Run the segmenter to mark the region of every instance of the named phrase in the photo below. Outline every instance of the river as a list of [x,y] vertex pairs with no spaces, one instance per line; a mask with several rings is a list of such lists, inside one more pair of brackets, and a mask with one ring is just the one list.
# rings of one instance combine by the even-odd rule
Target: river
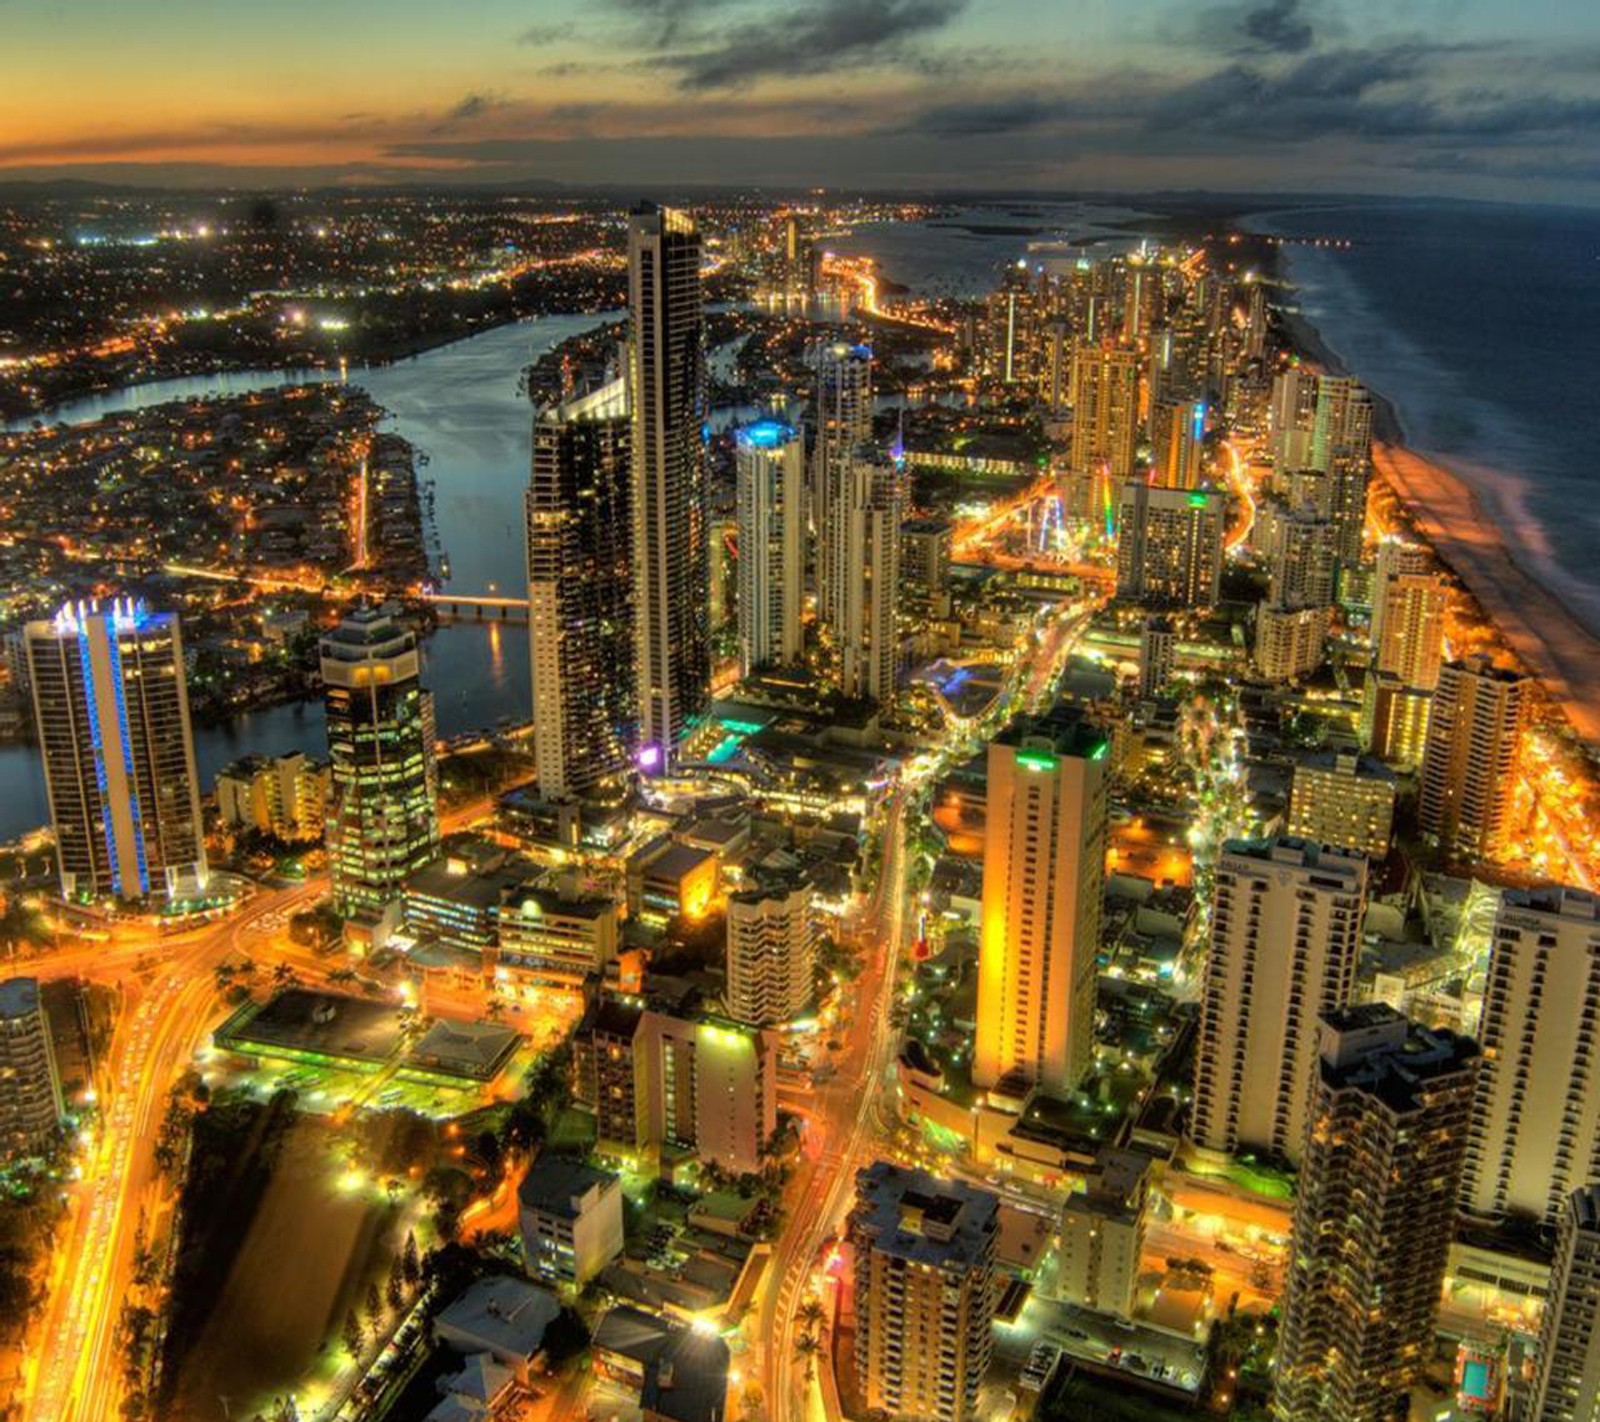
[[[438,535],[451,564],[450,590],[464,593],[498,591],[519,595],[525,578],[521,523],[531,444],[532,409],[517,388],[522,368],[555,345],[622,313],[552,315],[503,326],[384,367],[350,373],[391,414],[387,426],[429,459],[419,472],[434,481]],[[440,733],[447,737],[531,714],[527,630],[521,625],[462,625],[444,626],[424,644],[424,681],[435,693]],[[294,749],[325,753],[324,722],[319,702],[264,707],[222,724],[195,728],[196,759],[202,790],[209,790],[219,767],[247,752],[278,753]],[[200,395],[238,393],[287,382],[338,378],[333,371],[251,371],[148,383],[71,402],[49,412],[49,420],[70,423],[91,421],[111,412]],[[0,746],[0,844],[48,821],[48,811],[38,753],[33,745]]]

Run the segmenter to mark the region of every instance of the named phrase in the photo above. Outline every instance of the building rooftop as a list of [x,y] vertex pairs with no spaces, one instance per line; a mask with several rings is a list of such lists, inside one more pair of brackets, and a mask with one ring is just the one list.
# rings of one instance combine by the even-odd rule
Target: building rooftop
[[32,977],[12,977],[0,982],[0,1019],[13,1020],[31,1016],[40,1010],[40,990],[38,981]]
[[1042,749],[1059,755],[1085,759],[1099,759],[1107,753],[1109,743],[1105,732],[1079,707],[1066,702],[1060,702],[1042,715],[1017,717],[993,739],[995,744],[1022,750]]
[[1359,1090],[1397,1114],[1422,1108],[1429,1084],[1467,1068],[1480,1055],[1477,1042],[1443,1029],[1429,1029],[1409,1020],[1384,1003],[1370,1002],[1330,1012],[1322,1019],[1321,1076],[1324,1086],[1333,1090]]
[[545,1153],[531,1166],[519,1186],[518,1197],[521,1208],[567,1219],[574,1219],[579,1215],[578,1202],[591,1190],[617,1184],[617,1177],[609,1172],[589,1166],[579,1159]]
[[674,1333],[653,1363],[647,1366],[640,1402],[644,1410],[670,1422],[720,1422],[725,1415],[730,1354],[728,1344],[719,1336],[683,1328]]
[[942,1180],[927,1172],[879,1161],[857,1172],[857,1202],[851,1226],[870,1235],[875,1249],[912,1262],[939,1267],[970,1267],[986,1261],[990,1254],[990,1242],[997,1231],[999,1202],[994,1194],[958,1181]]
[[509,1276],[498,1275],[478,1279],[437,1316],[435,1330],[448,1330],[479,1343],[497,1356],[530,1360],[540,1352],[547,1327],[560,1315],[561,1306],[553,1294],[526,1282]]
[[1600,923],[1600,897],[1589,891],[1568,886],[1551,885],[1525,889],[1509,888],[1503,891],[1501,897],[1501,913],[1520,911],[1558,916],[1567,919]]
[[436,1019],[423,1036],[406,1054],[406,1067],[441,1072],[452,1077],[488,1081],[497,1076],[519,1043],[520,1035],[511,1028],[489,1023],[473,1023]]

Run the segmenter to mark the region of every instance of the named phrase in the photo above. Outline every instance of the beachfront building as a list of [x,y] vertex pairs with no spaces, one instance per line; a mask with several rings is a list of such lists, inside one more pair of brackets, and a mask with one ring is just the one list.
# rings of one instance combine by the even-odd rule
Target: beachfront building
[[1303,1147],[1307,1111],[1319,1049],[1319,1016],[1348,1005],[1354,988],[1367,881],[1365,857],[1301,839],[1282,837],[1270,840],[1226,842],[1217,866],[1211,937],[1202,992],[1194,1082],[1193,1137],[1200,1145],[1230,1153],[1250,1147],[1296,1161]]
[[1368,674],[1365,685],[1360,725],[1361,744],[1376,758],[1394,767],[1408,769],[1418,766],[1423,755],[1434,696],[1432,691],[1406,685],[1397,674],[1373,671]]
[[1437,839],[1446,853],[1457,858],[1495,859],[1505,853],[1509,844],[1513,794],[1527,710],[1528,680],[1518,672],[1497,666],[1482,654],[1444,665],[1433,700],[1421,770],[1418,814],[1421,830]]
[[1371,666],[1375,672],[1392,674],[1404,685],[1431,692],[1437,685],[1442,661],[1447,591],[1443,581],[1433,569],[1427,549],[1391,537],[1379,542],[1373,582],[1371,628]]
[[1434,1356],[1434,1330],[1451,1239],[1479,1050],[1469,1038],[1414,1025],[1386,1005],[1370,1003],[1329,1014],[1322,1025],[1320,1053],[1298,1178],[1272,1410],[1277,1422],[1390,1422],[1405,1415],[1406,1398]]

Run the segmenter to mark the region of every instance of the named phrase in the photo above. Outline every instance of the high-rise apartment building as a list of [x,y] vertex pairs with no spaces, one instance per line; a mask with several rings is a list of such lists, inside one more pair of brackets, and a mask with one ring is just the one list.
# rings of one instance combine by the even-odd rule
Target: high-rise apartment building
[[1314,373],[1299,365],[1277,376],[1271,400],[1269,425],[1274,467],[1281,485],[1301,471],[1314,470],[1323,476],[1318,508],[1337,525],[1340,561],[1350,566],[1360,561],[1371,458],[1372,405],[1367,390],[1352,378]]
[[842,621],[840,559],[843,555],[835,521],[857,448],[871,438],[873,413],[872,354],[869,346],[834,343],[819,345],[814,352],[815,388],[809,417],[812,441],[808,494],[811,533],[814,541],[812,557],[819,616],[829,626],[838,627]]
[[773,877],[729,896],[726,920],[727,1009],[730,1015],[741,1022],[762,1026],[791,1022],[804,1015],[814,1002],[815,984],[816,932],[811,884],[797,876]]
[[1204,481],[1205,467],[1205,438],[1208,407],[1205,401],[1183,399],[1173,394],[1152,400],[1150,408],[1151,480],[1159,486],[1189,490],[1199,488]]
[[1462,1195],[1463,1207],[1480,1216],[1512,1215],[1554,1227],[1570,1191],[1600,1177],[1600,946],[1600,898],[1577,888],[1504,889],[1495,920],[1479,1035],[1484,1051]]
[[797,662],[802,652],[802,606],[804,583],[804,446],[799,432],[781,421],[764,420],[740,429],[735,439],[735,481],[739,557],[737,618],[742,667],[746,674],[756,667]]
[[1392,540],[1384,540],[1379,547],[1373,584],[1371,630],[1371,665],[1375,672],[1392,674],[1405,686],[1432,692],[1439,682],[1448,592],[1441,578],[1426,564],[1424,550]]
[[1264,679],[1275,682],[1299,680],[1313,674],[1320,666],[1333,610],[1326,606],[1291,608],[1273,603],[1264,603],[1257,606],[1254,658],[1258,670]]
[[839,568],[843,570],[836,586],[839,617],[834,629],[839,659],[841,689],[846,696],[885,705],[892,701],[896,689],[900,647],[897,621],[900,572],[900,535],[902,512],[899,471],[891,460],[868,446],[861,446],[850,460],[831,520],[840,551]]
[[331,791],[326,830],[334,909],[343,917],[373,922],[399,901],[406,877],[439,854],[432,697],[420,684],[420,654],[415,634],[401,625],[388,608],[359,607],[349,612],[319,646],[331,767]]
[[323,839],[331,779],[329,763],[297,751],[274,757],[249,754],[219,770],[215,789],[220,821],[227,828],[243,831],[256,830],[289,842]]
[[692,218],[680,211],[645,202],[632,210],[629,225],[631,455],[636,689],[639,700],[640,765],[654,770],[668,763],[706,705],[711,671],[709,587],[709,509],[702,435],[706,411],[700,274],[701,240]]
[[1132,1317],[1147,1230],[1150,1158],[1134,1151],[1102,1150],[1093,1173],[1087,1175],[1083,1193],[1069,1193],[1062,1205],[1054,1296],[1063,1301],[1123,1318]]
[[922,609],[938,613],[948,608],[947,594],[952,544],[952,526],[942,519],[922,518],[905,520],[901,529],[901,566],[902,588]]
[[1141,624],[1138,659],[1139,681],[1139,694],[1142,699],[1148,699],[1160,693],[1171,680],[1176,658],[1176,636],[1171,621],[1164,617],[1147,617]]
[[1307,368],[1297,365],[1280,373],[1274,382],[1270,407],[1269,432],[1274,470],[1280,476],[1311,467],[1317,396],[1317,375]]
[[1071,386],[1073,416],[1070,449],[1070,467],[1076,475],[1101,473],[1114,483],[1131,477],[1140,427],[1139,391],[1140,379],[1140,357],[1136,347],[1086,341],[1079,344],[1073,355]]
[[1337,528],[1331,520],[1323,518],[1311,506],[1303,505],[1276,521],[1270,559],[1269,601],[1290,610],[1332,606],[1336,599],[1336,580],[1338,561]]
[[1590,1422],[1600,1414],[1600,1185],[1591,1183],[1573,1191],[1566,1199],[1560,1215],[1549,1288],[1542,1317],[1533,1384],[1522,1416],[1523,1422]]
[[1210,608],[1216,604],[1220,589],[1226,499],[1220,492],[1156,488],[1139,479],[1123,483],[1120,502],[1116,596],[1152,606],[1179,608]]
[[1419,765],[1424,752],[1434,695],[1432,691],[1407,686],[1397,674],[1372,671],[1366,677],[1360,725],[1361,743],[1378,759],[1403,769]]
[[1019,260],[1016,265],[1008,268],[998,286],[989,298],[987,311],[988,373],[1005,385],[1028,384],[1034,379],[1036,371],[1036,323],[1041,304],[1025,260]]
[[1098,941],[1103,895],[1107,814],[1108,738],[1076,708],[1063,703],[1045,716],[1020,718],[991,742],[987,754],[986,820],[973,1081],[982,1088],[1002,1087],[1013,1097],[1036,1085],[1057,1094],[1074,1089],[1091,1064]]
[[1512,802],[1527,707],[1527,681],[1521,674],[1494,665],[1488,656],[1479,655],[1444,665],[1433,698],[1420,777],[1418,816],[1423,831],[1436,837],[1449,855],[1464,858],[1495,858],[1505,851],[1511,830]]
[[627,380],[619,378],[543,410],[535,421],[531,479],[524,497],[534,740],[540,793],[548,798],[587,794],[627,770],[637,737],[638,701],[635,686],[634,573],[631,560],[631,423]]
[[1471,1039],[1415,1026],[1383,1004],[1367,1004],[1334,1013],[1323,1025],[1321,1053],[1297,1186],[1289,1270],[1279,1335],[1273,1415],[1281,1422],[1394,1422],[1409,1415],[1409,1394],[1433,1356],[1435,1325],[1452,1232],[1479,1050]]
[[49,1146],[64,1115],[64,1105],[55,1061],[49,1023],[36,978],[14,977],[0,981],[0,1155],[43,1153]]
[[52,620],[27,623],[24,631],[29,675],[63,896],[71,900],[143,899],[154,894],[176,900],[198,895],[206,884],[207,870],[179,621],[175,614],[151,612],[141,600],[120,598],[110,603],[80,602],[64,605]]
[[992,1325],[997,1302],[996,1251],[999,1228],[999,1201],[993,1194],[962,1182],[941,1180],[925,1172],[878,1161],[857,1173],[857,1197],[846,1231],[852,1251],[856,1325],[854,1355],[857,1391],[866,1412],[919,1422],[976,1422],[978,1395],[992,1355]]
[[1302,1149],[1319,1048],[1319,1017],[1349,1004],[1355,983],[1368,871],[1364,857],[1292,837],[1267,840],[1226,842],[1217,866],[1211,930],[1198,1030],[1192,1133],[1198,1144],[1220,1151],[1261,1150],[1295,1161]]
[[1387,855],[1392,833],[1397,793],[1396,775],[1376,759],[1344,751],[1327,751],[1304,756],[1294,766],[1287,820],[1288,833],[1298,838],[1353,850],[1380,861]]

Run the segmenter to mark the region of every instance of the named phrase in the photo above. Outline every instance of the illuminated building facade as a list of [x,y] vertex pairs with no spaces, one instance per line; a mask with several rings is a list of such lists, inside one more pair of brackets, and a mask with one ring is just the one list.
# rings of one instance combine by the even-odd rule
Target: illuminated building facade
[[1577,888],[1504,889],[1495,919],[1479,1036],[1484,1052],[1462,1194],[1463,1208],[1482,1217],[1515,1216],[1554,1228],[1571,1191],[1592,1181],[1600,1154],[1600,1025],[1600,899]]
[[420,656],[415,635],[400,625],[387,608],[360,607],[350,612],[321,643],[320,654],[333,782],[327,821],[327,845],[335,911],[345,918],[374,921],[399,900],[406,877],[437,856],[439,844],[434,757],[434,722],[431,694],[420,686]]
[[1395,673],[1369,672],[1365,682],[1360,730],[1362,744],[1378,759],[1395,766],[1408,769],[1419,764],[1424,753],[1434,693],[1406,685]]
[[1269,601],[1288,609],[1330,607],[1335,603],[1338,554],[1337,528],[1331,520],[1323,519],[1311,506],[1303,505],[1276,521],[1270,559]]
[[902,588],[920,608],[942,615],[948,608],[947,595],[952,544],[952,526],[942,519],[920,518],[907,520],[902,524],[900,546]]
[[1494,665],[1487,655],[1446,663],[1433,698],[1420,777],[1418,816],[1421,830],[1437,838],[1447,854],[1459,857],[1494,858],[1505,852],[1511,829],[1512,801],[1527,709],[1527,680],[1520,674]]
[[1217,864],[1210,943],[1206,961],[1197,1040],[1192,1131],[1197,1143],[1217,1151],[1262,1150],[1295,1162],[1303,1148],[1308,1105],[1317,1071],[1320,1016],[1344,1007],[1351,1000],[1359,956],[1367,877],[1365,857],[1290,837],[1256,841],[1227,841]]
[[16,977],[0,980],[0,1159],[13,1154],[39,1154],[49,1149],[65,1112],[48,1020],[36,978]]
[[1357,851],[1381,861],[1389,851],[1398,788],[1395,775],[1378,760],[1343,751],[1329,751],[1304,756],[1294,766],[1287,821],[1289,833],[1298,838]]
[[1378,545],[1372,597],[1371,643],[1373,671],[1394,675],[1405,686],[1432,692],[1439,682],[1448,591],[1439,576],[1432,571],[1425,549],[1387,538]]
[[1036,1085],[1059,1095],[1077,1086],[1092,1060],[1096,966],[1105,864],[1109,740],[1079,709],[1062,703],[1044,717],[1019,719],[991,742],[987,754],[986,816],[973,1081],[980,1088],[1002,1087],[1013,1097]]
[[623,1193],[619,1177],[574,1158],[545,1152],[529,1167],[518,1188],[518,1220],[525,1270],[535,1279],[571,1290],[579,1290],[622,1252],[624,1244]]
[[635,684],[634,574],[631,559],[631,422],[626,379],[619,379],[544,410],[535,421],[531,478],[524,498],[534,741],[540,793],[548,798],[589,793],[627,770],[638,733],[638,702]]
[[632,211],[629,222],[630,380],[635,654],[641,765],[650,771],[666,767],[705,708],[711,674],[708,524],[709,517],[703,439],[706,406],[700,275],[701,239],[692,219],[683,212],[645,202]]
[[823,621],[836,629],[843,623],[843,581],[838,573],[843,552],[837,527],[838,514],[857,447],[871,438],[873,409],[871,348],[864,345],[820,344],[814,352],[815,388],[809,418],[812,442],[808,493],[818,611]]
[[804,583],[804,446],[799,431],[777,420],[764,420],[740,429],[735,438],[735,482],[738,535],[738,628],[742,670],[747,674],[756,667],[798,662],[802,651],[802,607]]
[[1523,1417],[1528,1422],[1588,1422],[1600,1414],[1600,1253],[1600,1184],[1587,1184],[1567,1196],[1560,1214],[1549,1290],[1543,1313],[1533,1383]]
[[899,471],[891,460],[868,446],[858,447],[849,463],[834,519],[841,573],[837,587],[839,620],[835,625],[841,689],[846,696],[885,705],[892,701],[896,690],[900,648],[897,619],[900,577],[900,538],[902,511]]
[[985,1190],[880,1161],[856,1173],[856,1202],[846,1229],[852,1252],[855,1312],[854,1362],[857,1388],[864,1409],[877,1415],[931,1422],[975,1422],[979,1392],[992,1355],[992,1323],[997,1302],[996,1249],[999,1230],[999,1199]]
[[1265,602],[1257,607],[1254,658],[1257,668],[1264,679],[1276,682],[1299,680],[1314,673],[1320,665],[1333,610],[1328,606],[1293,608]]
[[811,885],[801,878],[785,876],[730,895],[728,903],[726,954],[728,1012],[737,1020],[758,1026],[791,1022],[807,1013],[814,999],[816,938]]
[[508,892],[499,912],[497,944],[492,956],[492,976],[515,987],[526,985],[579,986],[591,976],[602,976],[617,954],[619,931],[619,906],[609,897],[586,895],[556,887],[524,884]]
[[1171,681],[1176,660],[1176,635],[1171,621],[1163,617],[1147,617],[1141,624],[1138,659],[1139,691],[1141,699],[1149,699],[1159,694]]
[[118,599],[111,603],[81,602],[64,606],[52,620],[28,623],[23,634],[63,896],[73,900],[191,898],[204,892],[207,870],[179,621],[175,614],[151,612],[140,600]]
[[1205,438],[1208,408],[1204,401],[1182,399],[1175,396],[1166,396],[1150,402],[1151,479],[1160,486],[1188,490],[1200,488],[1205,479]]
[[1321,1051],[1296,1192],[1290,1262],[1279,1335],[1273,1415],[1280,1422],[1389,1422],[1406,1415],[1408,1392],[1419,1383],[1434,1354],[1434,1331],[1452,1233],[1479,1050],[1470,1039],[1414,1025],[1383,1004],[1366,1004],[1334,1013],[1323,1025]]
[[1108,343],[1080,342],[1073,355],[1071,385],[1073,416],[1069,458],[1072,471],[1079,476],[1101,471],[1113,484],[1132,476],[1140,426],[1139,394],[1140,368],[1139,352],[1133,347]]
[[287,842],[322,839],[324,833],[326,809],[331,783],[329,764],[298,751],[275,757],[252,755],[241,758],[218,771],[216,793],[220,822],[227,828],[244,831],[257,830]]
[[1140,480],[1129,480],[1121,486],[1116,591],[1119,598],[1153,606],[1176,608],[1209,608],[1215,605],[1220,591],[1226,499],[1220,492],[1156,488]]
[[763,1151],[776,1129],[776,1050],[772,1035],[734,1022],[708,1018],[686,1019],[654,1011],[644,1013],[634,1045],[640,1147],[659,1154],[668,1147],[717,1164],[736,1175],[760,1171]]

